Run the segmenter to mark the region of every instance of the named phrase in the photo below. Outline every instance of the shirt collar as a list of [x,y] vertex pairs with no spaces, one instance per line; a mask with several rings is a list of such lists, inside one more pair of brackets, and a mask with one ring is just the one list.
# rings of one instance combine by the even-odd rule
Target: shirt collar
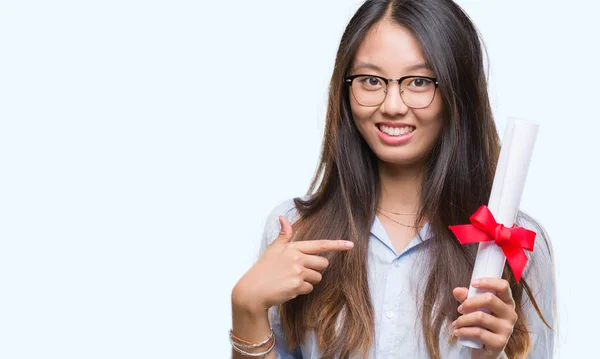
[[411,241],[403,251],[402,253],[396,253],[393,245],[383,225],[377,216],[374,216],[371,226],[370,232],[376,239],[380,241],[390,249],[396,256],[400,256],[419,244],[426,241],[430,238],[429,223],[430,222],[426,222],[415,237]]

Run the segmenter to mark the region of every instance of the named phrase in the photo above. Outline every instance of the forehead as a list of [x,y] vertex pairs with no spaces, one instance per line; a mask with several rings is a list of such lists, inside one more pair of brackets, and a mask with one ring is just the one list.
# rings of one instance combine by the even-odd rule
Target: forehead
[[388,20],[383,20],[372,27],[367,33],[360,45],[353,60],[352,66],[352,70],[356,70],[366,64],[371,64],[381,69],[382,75],[391,76],[402,76],[414,66],[427,62],[422,53],[419,43],[409,30],[402,26],[394,23]]

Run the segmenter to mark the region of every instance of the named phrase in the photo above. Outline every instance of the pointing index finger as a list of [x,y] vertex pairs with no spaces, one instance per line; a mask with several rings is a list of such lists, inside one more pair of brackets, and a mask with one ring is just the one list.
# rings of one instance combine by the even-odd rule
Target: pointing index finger
[[295,242],[296,248],[300,251],[306,254],[317,254],[330,251],[343,251],[348,250],[352,248],[354,244],[352,242],[343,240],[330,240],[324,239],[322,240],[315,240]]

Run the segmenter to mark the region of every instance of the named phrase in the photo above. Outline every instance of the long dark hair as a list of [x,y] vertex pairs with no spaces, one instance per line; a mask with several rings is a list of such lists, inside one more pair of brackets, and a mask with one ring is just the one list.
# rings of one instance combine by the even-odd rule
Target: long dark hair
[[[370,228],[380,197],[377,157],[369,147],[354,124],[348,97],[348,89],[343,83],[358,47],[371,26],[386,18],[409,29],[419,42],[423,54],[439,80],[444,109],[442,131],[428,158],[421,188],[421,209],[417,223],[427,217],[431,236],[428,242],[429,270],[420,307],[423,331],[429,356],[439,359],[439,335],[443,325],[447,325],[457,318],[457,303],[452,294],[453,287],[469,285],[477,247],[460,245],[447,228],[452,224],[467,223],[470,215],[481,205],[488,202],[500,145],[489,101],[479,33],[465,12],[451,0],[368,0],[360,7],[347,26],[341,40],[330,85],[326,125],[319,166],[309,189],[307,200],[293,199],[301,217],[294,225],[295,241],[323,238],[352,240],[356,245],[352,251],[327,254],[330,264],[322,280],[310,294],[298,297],[281,305],[280,312],[285,333],[290,346],[303,342],[306,329],[314,329],[323,358],[344,358],[358,354],[366,358],[374,340],[374,313],[370,297],[367,269],[367,256]],[[524,277],[518,284],[511,271],[505,268],[503,277],[509,281],[519,317],[505,351],[510,358],[522,357],[531,345],[521,303],[524,292],[528,295],[538,314],[547,325]],[[335,325],[341,317],[344,325]]]

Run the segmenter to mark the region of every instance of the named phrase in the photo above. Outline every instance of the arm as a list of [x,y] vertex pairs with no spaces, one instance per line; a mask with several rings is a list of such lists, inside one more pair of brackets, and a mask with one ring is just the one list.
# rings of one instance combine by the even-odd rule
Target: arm
[[539,316],[528,296],[524,295],[522,299],[523,310],[530,330],[531,348],[527,358],[553,358],[554,354],[555,337],[557,332],[556,293],[553,256],[551,246],[547,245],[540,235],[540,241],[536,243],[536,248],[532,257],[532,265],[530,279],[529,283],[531,287],[534,297],[546,321],[552,329],[548,328]]
[[544,318],[552,329],[548,328],[539,316],[528,295],[524,292],[521,302],[523,311],[530,334],[531,348],[527,356],[531,359],[544,358],[554,358],[554,349],[557,330],[556,291],[554,255],[551,243],[548,235],[540,223],[521,211],[517,219],[518,225],[525,227],[536,232],[536,239],[534,251],[528,254],[529,260],[524,273],[533,295]]
[[[302,356],[295,356],[287,350],[282,328],[277,310],[278,306],[267,308],[254,308],[251,302],[249,302],[238,293],[243,291],[237,285],[232,292],[232,329],[236,336],[253,343],[261,342],[269,336],[270,332],[270,327],[272,327],[276,342],[275,349],[263,358],[267,359],[300,359]],[[259,251],[258,258],[262,257],[267,248],[276,238],[281,228],[277,219],[277,215],[287,216],[293,207],[293,200],[288,200],[276,207],[267,218]],[[232,347],[232,359],[245,359],[250,358],[237,352]],[[255,352],[265,351],[266,347],[261,350],[255,350]]]
[[[267,312],[258,308],[253,309],[245,304],[242,299],[236,296],[236,288],[232,293],[232,329],[236,336],[253,343],[257,343],[261,342],[269,336],[270,332],[270,327]],[[245,359],[249,358],[239,353],[232,348],[232,359]],[[264,359],[279,359],[273,349]],[[258,350],[248,350],[252,352],[260,352],[266,349],[264,347]]]

